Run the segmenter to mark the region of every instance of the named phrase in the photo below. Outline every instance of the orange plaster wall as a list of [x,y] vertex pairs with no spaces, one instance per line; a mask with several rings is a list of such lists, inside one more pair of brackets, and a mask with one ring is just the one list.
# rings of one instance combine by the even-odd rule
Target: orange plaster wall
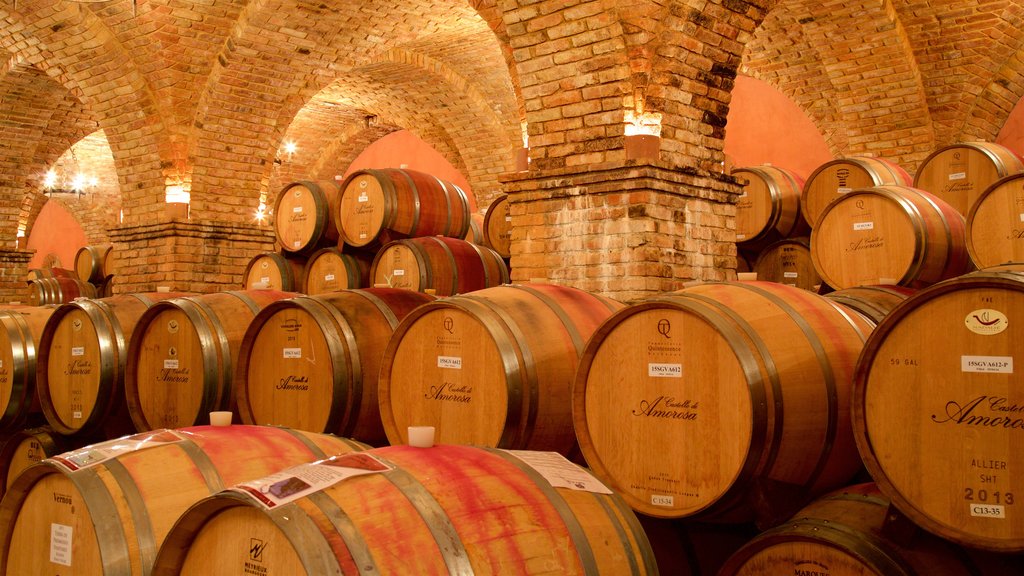
[[995,143],[1002,145],[1015,153],[1019,156],[1024,152],[1024,98],[1016,104],[1008,117],[1004,125],[995,139]]
[[48,201],[40,211],[28,235],[27,248],[36,251],[29,263],[29,268],[41,268],[47,255],[51,253],[56,254],[59,259],[61,268],[73,269],[75,257],[80,248],[87,245],[88,241],[82,227],[66,209],[56,202]]
[[734,167],[748,167],[767,163],[789,171],[805,180],[818,166],[834,159],[822,135],[804,112],[786,96],[767,83],[747,76],[739,75],[736,79],[729,111],[724,142],[724,151]]
[[346,177],[354,171],[369,168],[405,168],[434,175],[438,178],[454,183],[465,191],[469,198],[471,211],[476,211],[477,202],[466,178],[435,149],[407,130],[400,130],[387,135],[373,143],[357,156],[345,173]]

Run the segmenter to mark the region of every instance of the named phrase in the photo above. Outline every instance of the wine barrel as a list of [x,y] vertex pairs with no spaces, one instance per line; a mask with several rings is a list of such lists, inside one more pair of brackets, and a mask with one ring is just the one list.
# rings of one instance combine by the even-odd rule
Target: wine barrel
[[825,295],[829,299],[864,316],[876,327],[891,311],[916,291],[912,289],[893,285],[873,285],[871,286],[857,286],[831,292]]
[[336,433],[375,445],[385,442],[378,404],[377,381],[382,355],[398,323],[415,308],[434,300],[433,296],[407,290],[378,288],[342,291],[275,302],[260,312],[250,324],[241,343],[234,386],[242,422],[253,424],[278,424],[305,430]]
[[483,225],[484,244],[494,250],[503,258],[511,258],[510,246],[511,242],[511,222],[510,207],[507,195],[502,195],[494,200],[487,209]]
[[777,241],[765,247],[759,254],[753,268],[758,280],[769,281],[780,283],[816,292],[822,282],[813,264],[808,238],[790,238]]
[[801,208],[803,216],[811,227],[815,227],[826,207],[834,200],[854,190],[869,187],[894,185],[899,186],[911,186],[912,179],[907,172],[897,165],[885,159],[868,157],[848,157],[830,161],[818,167],[805,182],[801,195]]
[[130,576],[149,574],[158,548],[176,520],[194,503],[226,487],[277,472],[297,464],[364,449],[364,445],[336,437],[270,427],[228,426],[153,431],[98,444],[50,458],[20,474],[0,504],[0,574],[42,574],[45,565],[51,574],[59,565],[60,571],[81,576],[120,574]]
[[76,252],[75,261],[75,270],[79,279],[87,282],[96,283],[101,281],[113,271],[103,267],[107,262],[107,256],[113,247],[110,244],[105,245],[91,246],[85,246],[81,248]]
[[[195,504],[168,535],[154,565],[153,576],[185,576],[240,573],[244,566],[254,564],[254,553],[267,574],[463,574],[652,575],[658,573],[648,542],[633,513],[585,471],[547,454],[502,451],[466,446],[440,446],[425,448],[394,446],[336,458],[321,465],[311,465],[227,490]],[[312,493],[272,508],[261,503],[271,499],[258,495],[265,486],[275,495],[304,482],[301,477],[343,467],[362,468],[363,474],[318,487]],[[580,490],[544,470],[547,465],[559,466],[563,473],[586,484]]]
[[384,244],[395,238],[439,235],[463,239],[470,224],[469,200],[465,192],[455,184],[439,179],[432,175],[407,169],[365,169],[351,173],[341,185],[342,193],[337,224],[342,240],[352,247],[363,247]]
[[277,240],[283,252],[308,255],[323,246],[337,244],[339,238],[336,217],[340,204],[341,192],[337,183],[330,181],[313,181],[303,180],[287,184],[278,195],[274,207],[274,227]]
[[327,247],[316,252],[309,257],[303,273],[305,280],[305,294],[312,295],[349,289],[362,288],[369,286],[369,275],[372,259],[358,253],[354,254],[344,253],[336,247]]
[[268,252],[257,255],[250,260],[243,275],[243,290],[266,289],[288,292],[303,292],[305,282],[304,275],[306,260],[300,256],[296,255],[287,256],[276,252]]
[[811,256],[815,268],[826,283],[836,289],[862,285],[889,284],[918,288],[969,272],[972,266],[966,246],[964,218],[945,203],[926,191],[904,186],[882,186],[849,192],[828,206],[822,214],[811,235]]
[[27,299],[30,305],[39,306],[71,302],[78,298],[94,298],[96,294],[95,286],[89,282],[83,281],[75,277],[58,276],[50,278],[40,278],[28,281]]
[[962,215],[966,216],[982,193],[1000,179],[1024,172],[1024,162],[1012,151],[1001,145],[989,142],[963,142],[936,149],[920,164],[915,175],[913,187],[928,191],[948,203]]
[[458,239],[435,236],[411,238],[393,241],[385,245],[376,255],[371,266],[370,277],[374,286],[382,286],[420,291],[432,290],[436,296],[452,296],[509,283],[509,271],[504,261],[494,250]]
[[715,576],[726,561],[759,533],[754,526],[746,524],[733,525],[682,521],[638,515],[638,519],[649,541],[658,565],[659,573],[666,576]]
[[1021,574],[1024,566],[1020,558],[972,552],[926,534],[915,534],[912,539],[903,538],[892,529],[889,502],[872,483],[848,487],[817,499],[784,524],[758,535],[729,558],[718,574],[722,576],[748,576],[806,574],[872,574],[888,576],[964,576]]
[[271,303],[299,295],[295,293],[266,290],[233,291],[170,299],[155,303],[144,312],[137,322],[128,348],[125,376],[125,393],[129,414],[136,430],[142,431],[160,428],[177,428],[209,423],[208,414],[212,411],[235,411],[235,396],[233,386],[239,351],[243,337],[254,317]]
[[44,416],[51,427],[60,434],[90,434],[102,431],[107,438],[133,431],[124,396],[124,378],[128,350],[135,325],[146,309],[159,300],[188,295],[169,292],[119,295],[103,299],[81,300],[57,307],[44,327],[37,352],[37,391]]
[[36,362],[39,343],[44,326],[55,310],[57,306],[28,307],[0,311],[0,432],[14,431],[43,418],[36,392]]
[[966,241],[968,250],[972,260],[979,269],[986,268],[1009,262],[1024,262],[1024,174],[1015,174],[999,180],[983,191],[967,213],[966,226]]
[[466,235],[463,239],[469,242],[479,245],[485,245],[484,231],[484,215],[475,212],[470,214],[470,223]]
[[45,267],[39,268],[30,269],[26,276],[26,281],[47,278],[78,278],[77,272],[74,270],[57,267]]
[[46,426],[34,427],[36,428],[23,429],[8,435],[0,448],[0,498],[7,491],[20,474],[31,466],[40,462],[45,459],[88,444],[89,440],[79,436],[66,436],[55,433],[52,429]]
[[791,172],[770,165],[739,168],[732,171],[733,176],[746,181],[741,195],[736,205],[736,241],[739,246],[747,247],[762,246],[787,238],[810,235],[810,228],[800,211],[800,200],[802,192],[803,180]]
[[425,304],[404,317],[384,352],[380,374],[379,390],[381,415],[385,433],[392,444],[405,442],[408,425],[431,425],[438,429],[439,442],[471,444],[515,449],[548,450],[568,454],[575,448],[570,403],[570,390],[579,355],[592,332],[622,304],[578,289],[547,284],[525,284],[490,288]]
[[854,366],[871,326],[857,315],[847,314],[821,295],[772,282],[704,283],[640,302],[615,312],[592,336],[580,360],[573,389],[573,421],[582,452],[590,468],[637,511],[654,517],[735,522],[754,520],[763,526],[783,521],[811,497],[845,484],[861,468],[850,427],[849,394]]
[[1024,456],[1012,442],[1024,427],[1024,382],[1012,363],[1024,335],[1024,327],[1015,314],[1024,308],[1024,272],[974,272],[920,290],[895,309],[876,328],[866,344],[857,369],[852,400],[855,433],[860,453],[871,476],[902,513],[933,534],[966,546],[1001,552],[1024,552],[1024,515],[1015,496],[1024,493],[1024,479],[1012,472],[1024,467]]

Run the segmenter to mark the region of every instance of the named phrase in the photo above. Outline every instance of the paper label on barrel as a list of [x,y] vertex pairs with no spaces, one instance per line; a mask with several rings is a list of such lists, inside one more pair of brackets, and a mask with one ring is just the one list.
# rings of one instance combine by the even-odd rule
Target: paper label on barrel
[[283,358],[288,359],[301,359],[302,355],[302,348],[283,348]]
[[837,193],[840,194],[845,194],[850,192],[854,189],[847,187],[841,187],[837,188]]
[[670,495],[660,495],[652,494],[650,500],[652,505],[656,506],[667,507],[674,507],[674,497]]
[[1013,374],[1013,358],[1008,356],[971,356],[963,355],[961,358],[961,366],[962,372],[985,373],[996,373]]
[[303,211],[303,207],[301,206],[296,206],[294,207],[293,208],[293,213],[302,213]]
[[971,517],[977,517],[999,519],[1005,519],[1005,508],[1001,505],[975,504],[969,505],[970,513]]
[[51,563],[59,564],[68,567],[72,566],[72,545],[73,527],[54,523],[51,526],[51,533],[49,559]]
[[333,274],[328,274],[324,276],[324,281],[329,282],[335,280],[335,275]]
[[736,236],[737,240],[742,240],[746,238],[746,235],[744,234],[737,234]]
[[589,472],[573,463],[557,452],[504,450],[514,456],[536,471],[555,488],[564,488],[601,494],[612,494],[613,492]]
[[955,173],[950,173],[947,179],[951,181],[956,180],[962,180],[967,178],[967,174],[964,172],[957,172]]
[[648,363],[648,377],[673,378],[682,378],[682,368],[681,364],[675,363]]
[[297,240],[293,242],[293,246],[294,248],[298,248],[301,247],[301,241]]
[[873,230],[874,227],[873,222],[858,222],[853,224],[853,230],[858,231],[869,230]]
[[270,277],[268,276],[264,277],[262,277],[260,278],[260,282],[267,284],[271,283],[270,282]]
[[72,419],[74,420],[78,420],[82,419],[82,412],[80,411],[74,411],[72,414]]
[[65,453],[43,460],[56,464],[70,472],[98,465],[122,454],[162,445],[185,441],[186,434],[167,429],[159,429],[98,443],[76,450]]
[[179,368],[179,359],[165,359],[163,362],[164,369],[175,370]]
[[71,350],[71,355],[74,356],[84,356],[85,352],[84,347],[72,347]]
[[393,276],[404,276],[405,272],[404,269],[397,269],[393,270]]
[[1019,216],[1021,222],[1024,222],[1024,213],[1020,213]]
[[796,272],[784,272],[783,274],[784,278],[796,278],[798,277],[798,273]]
[[461,369],[462,365],[462,361],[461,357],[441,356],[437,356],[437,367],[440,368],[457,369]]
[[511,216],[510,215],[508,215],[504,217],[506,222],[511,222],[512,220]]
[[361,192],[357,198],[357,202],[364,203],[368,201],[368,196],[365,192]]
[[393,467],[372,455],[364,453],[355,453],[336,456],[312,463],[299,465],[261,479],[239,484],[229,489],[246,495],[267,509],[272,509],[278,506],[289,503],[348,479],[359,476],[390,471]]

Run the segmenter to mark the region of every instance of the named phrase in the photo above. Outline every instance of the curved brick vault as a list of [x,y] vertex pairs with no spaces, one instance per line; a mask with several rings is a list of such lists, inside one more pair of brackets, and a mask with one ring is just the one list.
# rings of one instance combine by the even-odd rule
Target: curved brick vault
[[[374,138],[401,127],[416,133],[467,175],[482,207],[501,191],[501,177],[512,171],[524,124],[529,135],[532,172],[583,169],[624,162],[624,120],[627,110],[662,114],[661,163],[711,172],[721,163],[730,93],[737,72],[752,75],[777,87],[809,114],[835,154],[871,154],[892,157],[911,171],[933,148],[963,139],[993,139],[1024,92],[1024,2],[949,0],[704,1],[626,0],[503,2],[496,0],[213,0],[202,3],[149,0],[79,3],[69,0],[20,0],[0,6],[0,44],[8,61],[0,71],[0,111],[4,116],[1,194],[5,218],[0,228],[0,241],[12,246],[16,229],[39,210],[38,175],[80,138],[101,129],[113,157],[125,227],[160,222],[165,185],[180,182],[191,188],[193,220],[241,225],[290,178],[330,178]],[[288,163],[278,163],[284,141],[300,141],[300,149]],[[95,231],[110,211],[93,211],[80,217]]]

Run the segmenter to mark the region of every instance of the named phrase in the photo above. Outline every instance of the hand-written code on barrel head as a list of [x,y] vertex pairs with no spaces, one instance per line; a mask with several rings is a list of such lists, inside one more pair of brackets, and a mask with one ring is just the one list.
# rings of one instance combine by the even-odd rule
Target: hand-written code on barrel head
[[1011,402],[1006,397],[990,396],[982,395],[963,403],[953,400],[947,402],[945,406],[945,415],[931,415],[932,421],[938,424],[949,424],[995,428],[1024,429],[1024,405]]

